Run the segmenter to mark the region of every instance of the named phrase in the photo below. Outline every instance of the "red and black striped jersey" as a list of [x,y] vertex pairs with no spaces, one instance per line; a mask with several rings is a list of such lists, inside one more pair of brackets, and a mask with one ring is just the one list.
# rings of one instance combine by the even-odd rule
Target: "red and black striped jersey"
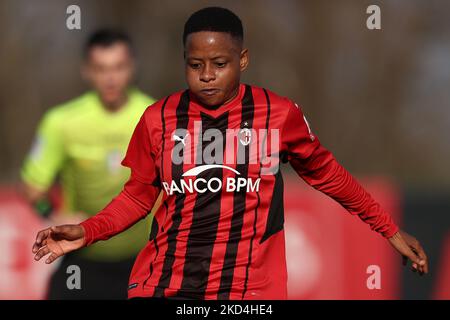
[[288,162],[307,183],[338,201],[352,214],[357,215],[373,229],[388,238],[399,230],[389,215],[336,160],[332,154],[321,145],[316,135],[312,132],[300,107],[288,99],[262,88],[241,84],[238,95],[231,101],[215,109],[203,107],[188,90],[173,94],[148,107],[137,126],[130,142],[123,164],[131,169],[131,177],[120,194],[101,212],[81,223],[85,230],[86,246],[99,240],[105,240],[129,227],[148,214],[162,190],[162,204],[155,214],[148,243],[138,255],[130,277],[128,297],[172,297],[208,299],[287,299],[287,276],[285,250],[283,196],[283,181],[279,163]]

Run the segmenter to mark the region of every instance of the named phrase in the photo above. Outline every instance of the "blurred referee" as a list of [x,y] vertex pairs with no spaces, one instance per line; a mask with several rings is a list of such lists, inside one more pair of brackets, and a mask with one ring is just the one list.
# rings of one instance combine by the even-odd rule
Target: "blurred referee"
[[[89,37],[84,49],[84,62],[82,68],[82,75],[92,89],[79,97],[52,108],[46,112],[39,124],[33,147],[24,162],[21,172],[24,193],[28,201],[44,216],[50,219],[52,224],[78,223],[99,211],[119,193],[129,176],[129,169],[120,165],[134,129],[144,111],[155,100],[130,85],[134,75],[134,57],[132,44],[130,38],[120,31],[103,29],[96,32]],[[152,214],[149,217],[108,242],[103,242],[65,256],[50,281],[48,292],[48,299],[127,299],[128,278],[136,255],[148,240]],[[48,192],[55,181],[59,176],[63,197],[62,210],[55,212],[48,203]],[[69,276],[66,269],[71,265],[77,265],[81,271],[81,289],[69,290],[66,283]]]

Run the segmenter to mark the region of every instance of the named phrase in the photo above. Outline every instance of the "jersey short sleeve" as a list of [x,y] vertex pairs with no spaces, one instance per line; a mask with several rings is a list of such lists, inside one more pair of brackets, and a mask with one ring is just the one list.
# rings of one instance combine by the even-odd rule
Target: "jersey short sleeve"
[[21,172],[22,180],[26,183],[41,190],[47,190],[52,183],[56,175],[61,168],[65,157],[63,135],[61,128],[62,124],[54,112],[50,111],[43,118],[39,124],[37,132],[35,136],[33,144],[24,162]]
[[141,117],[134,131],[129,144],[126,155],[121,164],[131,169],[131,175],[142,183],[148,184],[159,185],[158,179],[159,177],[155,164],[154,154],[152,152],[152,146],[149,132],[146,119],[146,112]]

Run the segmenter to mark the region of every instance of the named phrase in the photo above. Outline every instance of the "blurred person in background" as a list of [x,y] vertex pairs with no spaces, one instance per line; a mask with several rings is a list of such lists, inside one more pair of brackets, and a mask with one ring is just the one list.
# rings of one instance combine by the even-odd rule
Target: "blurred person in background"
[[[33,146],[23,165],[21,172],[24,193],[28,201],[44,216],[49,218],[52,224],[77,223],[97,213],[119,192],[129,177],[130,170],[120,165],[134,129],[146,107],[154,102],[152,98],[131,86],[135,69],[135,61],[132,44],[129,36],[120,31],[103,29],[92,34],[85,45],[82,75],[92,89],[76,98],[50,109],[43,117],[39,125]],[[64,258],[50,280],[47,299],[126,299],[128,279],[136,255],[148,240],[151,220],[150,214],[147,218],[113,239],[68,255]],[[62,208],[56,212],[49,205],[49,191],[59,174],[63,197]],[[76,265],[80,267],[81,275],[81,290],[69,290],[66,283],[69,276],[66,272],[69,265]]]

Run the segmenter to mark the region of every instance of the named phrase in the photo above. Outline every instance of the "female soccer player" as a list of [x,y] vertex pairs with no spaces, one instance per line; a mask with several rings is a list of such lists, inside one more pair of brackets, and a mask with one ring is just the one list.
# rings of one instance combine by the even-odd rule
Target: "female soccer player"
[[357,215],[375,231],[384,236],[403,257],[412,261],[412,268],[422,274],[428,272],[427,256],[417,240],[399,229],[390,216],[335,159],[311,130],[299,106],[291,101],[268,90],[240,83],[240,75],[247,67],[249,61],[248,50],[243,48],[243,29],[240,19],[228,9],[209,7],[194,13],[185,24],[183,37],[186,79],[189,89],[171,95],[148,107],[134,131],[123,165],[131,168],[131,176],[121,193],[96,215],[77,225],[65,225],[52,227],[39,232],[33,247],[36,261],[47,255],[46,263],[50,263],[62,255],[101,240],[106,240],[128,228],[147,215],[161,190],[164,194],[163,203],[155,215],[149,241],[136,259],[129,282],[128,297],[164,297],[210,299],[287,299],[287,277],[285,251],[283,199],[283,181],[278,162],[289,162],[295,170],[309,185],[335,199],[353,215]]

